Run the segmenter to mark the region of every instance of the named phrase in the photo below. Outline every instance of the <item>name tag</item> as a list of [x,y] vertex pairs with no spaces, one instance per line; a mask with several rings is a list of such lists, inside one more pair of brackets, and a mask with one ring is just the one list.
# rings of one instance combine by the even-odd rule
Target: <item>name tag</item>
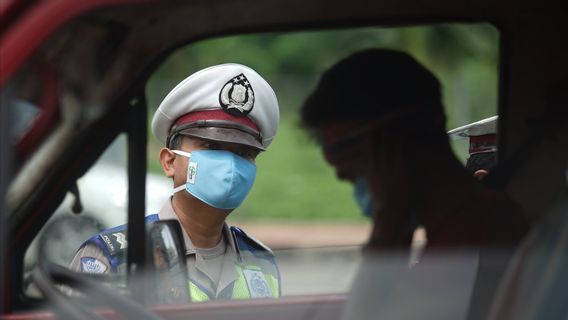
[[191,162],[190,160],[188,167],[187,178],[187,182],[193,184],[195,184],[195,180],[197,171],[197,162]]
[[252,298],[261,298],[272,297],[271,291],[269,286],[263,273],[257,270],[243,269],[243,273],[246,280],[249,291]]

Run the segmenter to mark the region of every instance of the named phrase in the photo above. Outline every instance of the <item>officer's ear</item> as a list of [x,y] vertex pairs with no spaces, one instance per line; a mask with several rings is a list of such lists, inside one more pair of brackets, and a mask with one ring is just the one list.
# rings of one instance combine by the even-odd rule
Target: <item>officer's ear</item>
[[160,151],[159,155],[160,163],[164,172],[164,174],[168,177],[173,177],[175,172],[174,163],[176,156],[170,149],[166,148],[162,148]]

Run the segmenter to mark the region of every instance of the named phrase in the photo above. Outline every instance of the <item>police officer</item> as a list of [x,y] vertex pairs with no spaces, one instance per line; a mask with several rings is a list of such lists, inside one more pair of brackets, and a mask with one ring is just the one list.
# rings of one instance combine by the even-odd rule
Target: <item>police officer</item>
[[[176,219],[182,226],[189,277],[190,296],[192,301],[204,301],[216,299],[244,299],[264,297],[279,297],[281,288],[280,277],[273,254],[268,248],[237,227],[227,225],[225,220],[230,213],[241,204],[252,187],[256,173],[255,160],[258,154],[267,148],[275,137],[279,120],[279,110],[276,95],[268,83],[257,73],[249,67],[238,64],[223,64],[210,67],[194,73],[176,86],[164,99],[154,115],[152,123],[153,133],[164,145],[159,154],[160,162],[165,174],[173,179],[174,195],[167,199],[159,212],[146,217],[146,221]],[[72,269],[83,272],[98,273],[119,272],[124,266],[126,241],[123,226],[104,231],[85,242],[80,248],[72,262]]]
[[498,116],[494,116],[448,131],[449,137],[455,140],[464,139],[469,139],[469,156],[465,166],[467,171],[480,181],[496,166],[496,154],[497,148],[496,141],[497,137],[496,130],[496,125]]

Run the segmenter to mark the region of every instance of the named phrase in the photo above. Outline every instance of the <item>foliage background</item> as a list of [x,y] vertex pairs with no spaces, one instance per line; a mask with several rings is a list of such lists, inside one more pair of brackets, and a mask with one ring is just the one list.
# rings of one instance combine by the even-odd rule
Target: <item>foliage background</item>
[[[281,122],[278,135],[268,150],[257,159],[258,172],[255,186],[245,202],[230,218],[235,219],[306,220],[327,220],[357,222],[365,222],[353,200],[351,186],[336,179],[333,171],[325,162],[317,146],[299,126],[297,111],[305,97],[315,85],[321,73],[337,61],[353,52],[370,47],[392,48],[408,52],[437,75],[442,84],[449,129],[488,117],[496,114],[498,55],[498,31],[488,24],[444,24],[438,25],[397,28],[367,28],[286,33],[275,33],[232,36],[201,41],[181,48],[171,55],[152,77],[147,87],[150,127],[151,117],[161,101],[174,86],[190,74],[205,67],[226,62],[235,62],[247,65],[259,72],[273,87],[278,97],[281,110]],[[148,153],[150,171],[161,173],[157,158],[160,143],[150,134]],[[454,142],[455,150],[462,160],[466,158],[467,141]]]

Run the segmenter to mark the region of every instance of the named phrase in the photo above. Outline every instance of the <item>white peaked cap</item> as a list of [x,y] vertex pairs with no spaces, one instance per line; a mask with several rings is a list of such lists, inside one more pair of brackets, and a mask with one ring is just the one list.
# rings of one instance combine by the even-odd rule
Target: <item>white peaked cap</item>
[[270,85],[254,70],[246,66],[233,63],[228,63],[205,68],[191,75],[178,84],[164,99],[155,113],[152,122],[152,130],[157,139],[164,144],[168,144],[171,134],[176,133],[220,141],[225,141],[250,145],[261,150],[266,149],[275,137],[279,123],[279,108],[276,96]]
[[450,130],[448,134],[453,140],[457,140],[466,138],[474,136],[479,136],[497,133],[497,124],[498,116],[493,116],[473,123]]

